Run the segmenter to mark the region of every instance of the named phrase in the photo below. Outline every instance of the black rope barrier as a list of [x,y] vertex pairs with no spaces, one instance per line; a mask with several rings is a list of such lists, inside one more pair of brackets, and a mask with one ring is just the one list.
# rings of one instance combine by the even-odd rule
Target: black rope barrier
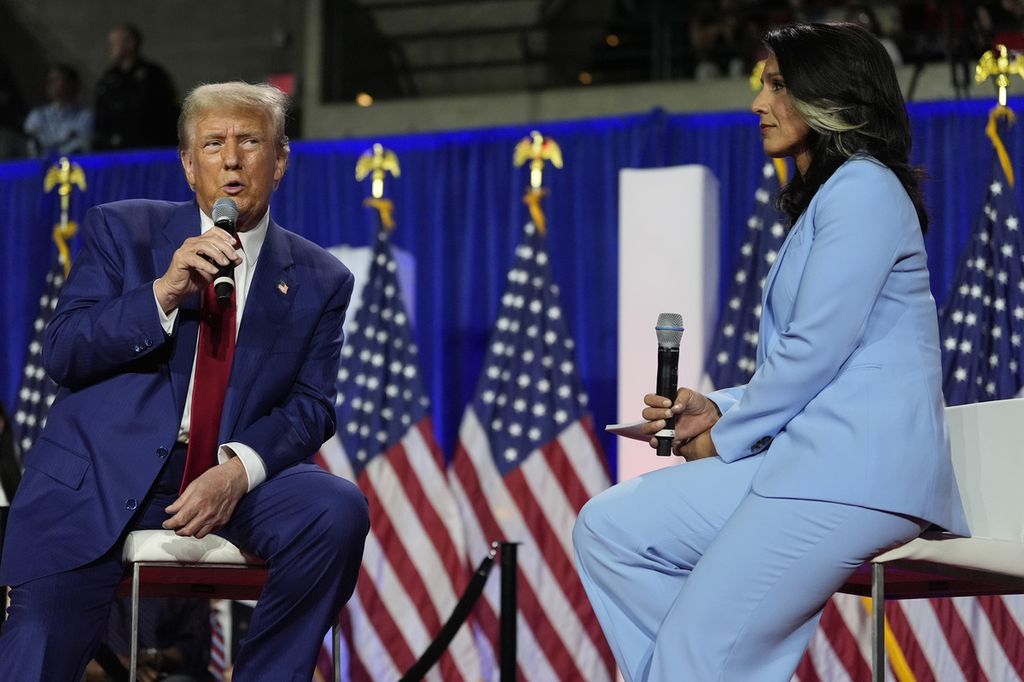
[[434,640],[408,671],[400,678],[399,682],[416,682],[422,679],[437,662],[469,615],[481,595],[494,564],[495,558],[500,551],[502,574],[501,588],[500,639],[500,682],[513,682],[516,678],[516,640],[515,635],[516,613],[516,582],[517,570],[516,543],[494,541],[488,554],[481,562],[449,617]]

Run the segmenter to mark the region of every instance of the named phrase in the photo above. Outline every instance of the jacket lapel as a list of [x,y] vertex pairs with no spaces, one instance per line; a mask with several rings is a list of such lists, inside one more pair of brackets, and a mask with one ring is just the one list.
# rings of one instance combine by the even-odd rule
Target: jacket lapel
[[760,367],[765,360],[769,344],[773,341],[777,332],[775,316],[771,304],[771,293],[779,272],[783,265],[784,258],[795,236],[803,227],[808,212],[807,209],[790,231],[779,250],[767,276],[763,292],[761,314],[759,322],[758,342],[756,354],[756,366]]
[[239,418],[245,400],[265,363],[266,356],[279,335],[279,329],[286,321],[299,284],[294,280],[292,252],[285,231],[271,219],[246,299],[236,343],[236,347],[221,425],[221,443],[229,440]]
[[[170,380],[179,417],[183,412],[197,343],[200,297],[196,294],[187,299],[179,308],[169,365]],[[165,273],[175,252],[187,238],[200,235],[199,209],[196,203],[192,201],[180,205],[172,214],[170,219],[164,227],[161,235],[155,238],[155,247],[153,253],[154,270],[157,278]]]

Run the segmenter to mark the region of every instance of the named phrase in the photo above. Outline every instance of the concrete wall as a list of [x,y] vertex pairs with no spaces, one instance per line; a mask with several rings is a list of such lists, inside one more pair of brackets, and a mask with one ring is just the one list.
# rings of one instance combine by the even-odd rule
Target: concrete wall
[[[701,82],[681,81],[609,86],[588,86],[479,95],[467,95],[379,101],[367,108],[351,104],[324,104],[319,99],[319,78],[322,35],[318,28],[321,3],[331,0],[307,0],[304,57],[304,137],[316,139],[365,136],[435,130],[456,129],[571,119],[641,112],[660,107],[672,112],[748,110],[753,97],[747,78],[723,78]],[[946,100],[955,98],[948,64],[928,64],[918,79],[914,99],[918,101]],[[994,85],[988,83],[971,87],[971,97],[991,99],[995,103]],[[898,69],[905,93],[912,79],[913,67],[903,66]],[[1022,85],[1017,81],[1013,86],[1020,90]]]
[[[30,104],[37,104],[44,100],[40,61],[65,61],[79,68],[83,84],[83,102],[91,101],[93,84],[108,65],[106,37],[111,26],[124,22],[136,24],[143,33],[143,55],[163,65],[171,75],[180,94],[201,82],[238,78],[254,81],[264,80],[269,73],[297,70],[300,63],[305,0],[225,0],[221,2],[196,0],[2,0],[5,12],[34,37],[34,42],[41,47],[39,55],[5,54],[19,78],[19,83]],[[11,29],[0,29],[0,35]]]
[[[106,34],[111,26],[125,21],[137,24],[145,35],[144,54],[165,66],[171,74],[180,94],[199,82],[240,78],[257,82],[274,72],[294,71],[301,76],[299,104],[303,105],[303,138],[331,138],[528,123],[645,111],[658,106],[670,111],[746,110],[753,98],[745,78],[721,79],[699,83],[685,81],[614,86],[579,86],[571,88],[381,101],[366,109],[352,104],[322,104],[319,97],[322,51],[321,3],[332,0],[225,0],[217,4],[203,0],[0,0],[0,18],[8,16],[10,25],[0,28],[0,48],[11,65],[30,105],[42,102],[42,62],[67,61],[79,66],[85,87],[83,102],[91,102],[91,86],[107,65]],[[953,98],[947,65],[931,64],[920,78],[916,100]],[[973,87],[972,96],[993,98],[991,85]],[[909,82],[911,67],[902,67],[903,82]]]

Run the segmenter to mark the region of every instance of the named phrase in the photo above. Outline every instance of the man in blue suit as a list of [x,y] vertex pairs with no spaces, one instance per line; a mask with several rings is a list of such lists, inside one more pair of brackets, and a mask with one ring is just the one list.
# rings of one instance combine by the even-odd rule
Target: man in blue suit
[[[8,621],[0,638],[0,682],[76,682],[99,642],[122,570],[119,554],[127,531],[163,527],[196,538],[215,531],[268,562],[269,578],[238,657],[234,680],[310,680],[322,638],[353,591],[369,522],[366,501],[353,484],[318,469],[309,458],[335,430],[334,399],[344,317],[354,284],[351,273],[326,251],[280,227],[269,216],[269,198],[285,172],[290,148],[283,130],[287,96],[267,86],[228,83],[200,86],[186,98],[179,123],[180,154],[186,177],[196,194],[195,202],[123,201],[92,208],[84,221],[84,243],[46,334],[44,361],[48,373],[61,387],[39,441],[25,457],[26,475],[13,505],[0,572],[0,583],[14,585]],[[234,263],[234,307],[219,311],[207,290],[219,268]],[[211,219],[213,202],[227,196],[237,204],[240,246]],[[222,370],[212,370],[203,344],[234,338]],[[198,445],[203,428],[212,432],[208,449]],[[212,332],[207,325],[228,324]]]

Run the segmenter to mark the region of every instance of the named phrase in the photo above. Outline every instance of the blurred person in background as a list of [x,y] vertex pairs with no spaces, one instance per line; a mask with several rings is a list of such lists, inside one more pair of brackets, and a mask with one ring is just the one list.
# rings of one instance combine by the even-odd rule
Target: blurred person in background
[[95,117],[94,148],[98,150],[110,150],[170,146],[176,145],[176,125],[178,109],[174,86],[167,72],[157,64],[141,57],[142,35],[136,26],[124,24],[113,28],[108,35],[108,49],[111,65],[102,75],[96,85],[94,113]]
[[45,87],[49,103],[31,110],[25,120],[23,130],[27,138],[27,149],[30,156],[40,157],[81,153],[88,151],[91,145],[93,122],[92,111],[78,104],[80,81],[78,71],[68,64],[53,64],[47,72]]

